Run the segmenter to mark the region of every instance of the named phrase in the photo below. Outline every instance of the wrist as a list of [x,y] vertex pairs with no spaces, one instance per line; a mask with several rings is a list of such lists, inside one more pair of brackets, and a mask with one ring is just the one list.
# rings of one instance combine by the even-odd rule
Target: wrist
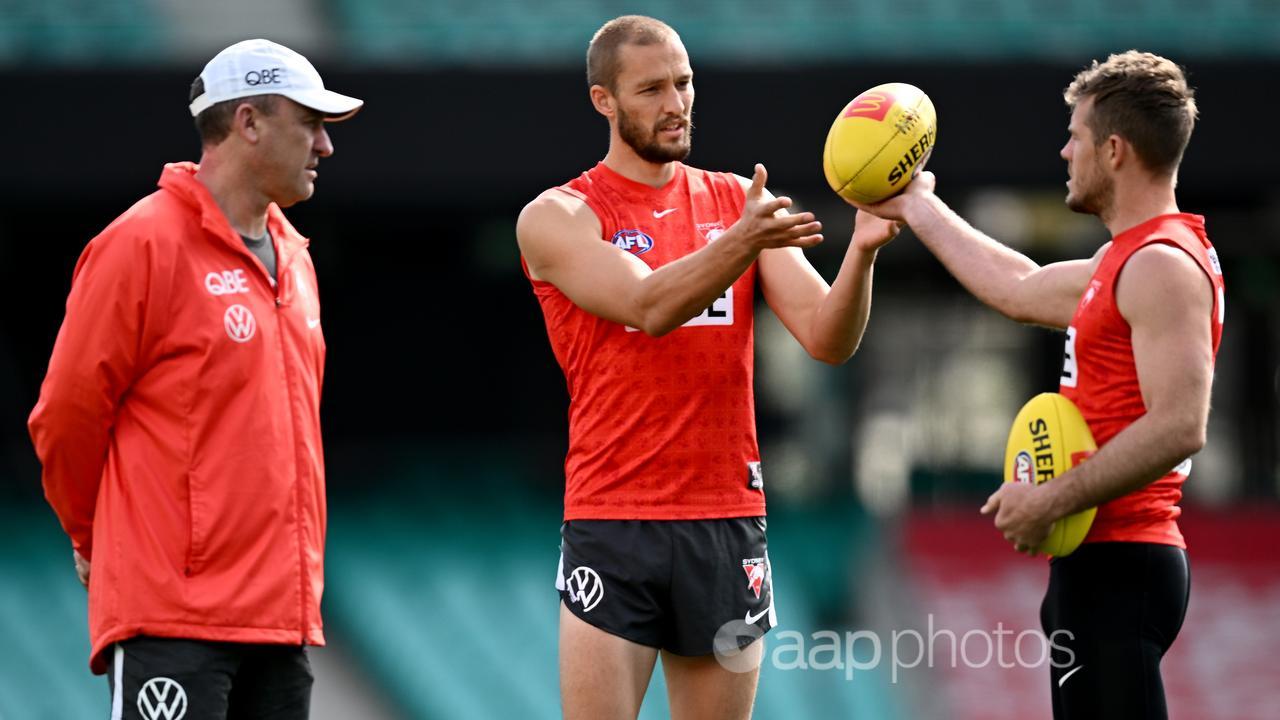
[[927,215],[932,212],[932,204],[940,202],[934,194],[908,194],[904,196],[903,219],[907,225],[914,228],[924,222]]
[[1072,497],[1070,482],[1062,482],[1068,478],[1064,475],[1050,482],[1040,486],[1045,500],[1046,514],[1051,521],[1056,521],[1074,513],[1073,505],[1074,501]]

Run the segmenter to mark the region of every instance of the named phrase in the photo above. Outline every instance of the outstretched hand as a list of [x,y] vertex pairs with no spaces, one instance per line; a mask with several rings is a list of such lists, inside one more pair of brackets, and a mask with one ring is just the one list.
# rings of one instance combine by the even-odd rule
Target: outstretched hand
[[746,242],[760,250],[781,247],[812,247],[822,242],[821,225],[809,211],[792,215],[783,211],[794,203],[789,197],[772,197],[765,189],[767,172],[763,164],[756,164],[751,182],[745,193],[745,202],[741,216],[734,226]]
[[893,240],[901,230],[903,223],[897,221],[884,219],[863,210],[858,210],[855,220],[855,226],[851,242],[855,246],[864,251],[868,252],[877,250]]

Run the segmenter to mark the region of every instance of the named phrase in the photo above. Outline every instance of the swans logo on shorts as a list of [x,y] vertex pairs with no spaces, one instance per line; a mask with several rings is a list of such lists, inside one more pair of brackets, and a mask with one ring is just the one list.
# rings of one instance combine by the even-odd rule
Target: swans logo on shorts
[[581,604],[584,612],[588,612],[598,605],[604,594],[603,584],[598,574],[590,568],[585,566],[581,566],[574,569],[565,584],[571,602],[577,602]]
[[766,570],[765,557],[757,558],[743,559],[742,564],[747,577],[748,588],[753,591],[756,598],[760,598],[764,581],[766,576]]
[[1013,477],[1014,481],[1021,483],[1031,483],[1033,474],[1032,457],[1028,451],[1024,450],[1018,453],[1014,461]]
[[615,233],[611,240],[612,244],[621,249],[636,255],[643,254],[653,248],[654,241],[651,236],[637,229],[623,229]]

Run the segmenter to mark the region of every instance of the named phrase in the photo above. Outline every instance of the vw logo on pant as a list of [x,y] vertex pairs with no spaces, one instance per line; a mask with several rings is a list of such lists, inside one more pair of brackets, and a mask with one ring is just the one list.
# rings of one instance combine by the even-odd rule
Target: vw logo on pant
[[589,612],[602,600],[604,593],[603,584],[598,574],[589,567],[582,566],[575,569],[566,582],[566,587],[571,601],[581,603],[585,612]]
[[187,711],[188,705],[186,693],[180,684],[168,677],[156,677],[148,680],[142,687],[138,695],[137,704],[140,713],[148,720],[181,720]]

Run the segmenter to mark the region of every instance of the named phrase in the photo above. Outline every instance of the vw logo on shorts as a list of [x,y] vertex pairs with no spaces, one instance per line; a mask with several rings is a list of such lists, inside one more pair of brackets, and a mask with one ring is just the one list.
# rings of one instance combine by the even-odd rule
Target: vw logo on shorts
[[565,584],[571,601],[582,603],[584,613],[588,612],[598,605],[604,594],[603,584],[598,574],[589,567],[581,566],[573,571]]
[[156,677],[148,680],[142,687],[138,694],[137,705],[140,713],[148,720],[181,720],[187,712],[188,703],[185,691],[179,683],[167,677]]

